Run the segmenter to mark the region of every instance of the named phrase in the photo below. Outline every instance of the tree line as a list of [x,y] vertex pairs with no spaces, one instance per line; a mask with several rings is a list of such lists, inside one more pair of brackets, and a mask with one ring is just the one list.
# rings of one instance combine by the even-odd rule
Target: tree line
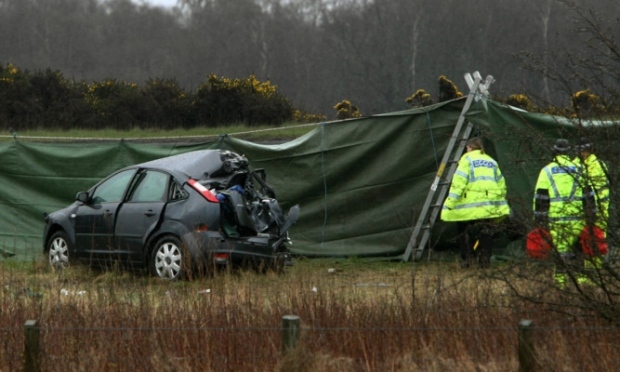
[[[588,90],[599,99],[598,106],[617,106],[620,80],[618,65],[620,58],[617,46],[620,4],[611,0],[592,2],[585,0],[481,0],[474,3],[425,0],[398,1],[374,0],[178,0],[176,8],[166,10],[124,0],[0,0],[0,63],[42,75],[60,73],[74,84],[85,86],[112,81],[147,89],[152,82],[164,82],[183,92],[197,92],[211,75],[242,80],[251,76],[277,87],[277,92],[301,112],[313,113],[332,119],[342,114],[334,106],[346,99],[362,116],[398,110],[412,106],[407,99],[422,89],[435,101],[441,100],[437,76],[444,75],[464,89],[463,72],[478,70],[497,78],[491,89],[494,96],[526,95],[534,107],[572,106],[571,98],[576,92]],[[172,124],[193,123],[199,115],[188,121],[182,111],[175,115]],[[154,112],[147,108],[144,115]]]

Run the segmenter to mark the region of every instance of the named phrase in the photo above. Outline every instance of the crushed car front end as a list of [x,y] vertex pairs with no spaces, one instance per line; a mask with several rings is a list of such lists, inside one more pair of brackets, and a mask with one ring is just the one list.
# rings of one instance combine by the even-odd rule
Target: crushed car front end
[[251,170],[247,158],[232,152],[221,152],[222,167],[200,179],[190,181],[191,186],[208,198],[216,197],[220,206],[219,229],[194,230],[183,237],[192,255],[201,256],[208,255],[202,259],[220,266],[246,266],[279,268],[292,265],[291,253],[289,249],[290,241],[287,230],[296,222],[299,215],[299,206],[294,205],[286,216],[275,198],[275,191],[267,184],[265,171],[261,169]]

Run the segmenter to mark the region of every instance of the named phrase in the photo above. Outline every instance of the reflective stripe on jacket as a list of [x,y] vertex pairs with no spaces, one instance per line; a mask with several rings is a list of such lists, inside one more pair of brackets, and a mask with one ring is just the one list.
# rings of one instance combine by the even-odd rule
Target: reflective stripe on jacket
[[459,160],[457,169],[454,174],[448,195],[444,203],[441,213],[441,220],[446,221],[463,221],[502,217],[510,214],[510,209],[506,197],[506,183],[497,163],[494,159],[478,150],[473,150],[463,155]]
[[[582,199],[583,191],[580,181],[582,174],[582,168],[571,161],[567,155],[557,155],[555,159],[540,171],[535,190],[537,191],[534,198],[534,206],[536,206],[536,199],[547,198],[549,204],[548,217],[550,222],[577,221],[583,219],[583,203]],[[539,192],[543,190],[547,190],[549,195],[544,195]]]

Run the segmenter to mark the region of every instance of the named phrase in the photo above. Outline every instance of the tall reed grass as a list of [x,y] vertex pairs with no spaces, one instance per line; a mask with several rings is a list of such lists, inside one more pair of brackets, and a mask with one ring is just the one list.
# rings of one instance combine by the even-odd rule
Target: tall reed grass
[[[563,313],[551,310],[548,306],[513,296],[506,282],[494,279],[492,274],[505,268],[494,267],[489,270],[463,270],[454,262],[395,263],[354,260],[301,260],[284,274],[237,270],[218,272],[212,277],[186,282],[169,282],[152,278],[140,272],[98,270],[78,265],[61,272],[52,272],[43,262],[13,263],[6,261],[0,265],[1,298],[0,303],[0,370],[18,370],[23,367],[24,323],[31,318],[39,321],[41,335],[42,369],[46,371],[197,371],[446,371],[513,371],[519,369],[517,353],[517,330],[520,319],[533,320],[538,366],[543,370],[583,371],[614,370],[620,355],[620,332],[603,320],[583,311],[574,311],[568,306]],[[301,318],[301,337],[296,350],[281,355],[281,317],[293,314]],[[541,294],[548,301],[562,300],[556,293]]]

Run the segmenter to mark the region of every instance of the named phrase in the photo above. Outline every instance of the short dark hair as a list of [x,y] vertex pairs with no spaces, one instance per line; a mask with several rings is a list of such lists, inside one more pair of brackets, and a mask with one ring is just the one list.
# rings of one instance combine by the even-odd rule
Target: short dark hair
[[485,153],[484,148],[483,141],[481,137],[475,137],[468,139],[465,146],[470,147],[474,150],[479,150],[483,153]]

